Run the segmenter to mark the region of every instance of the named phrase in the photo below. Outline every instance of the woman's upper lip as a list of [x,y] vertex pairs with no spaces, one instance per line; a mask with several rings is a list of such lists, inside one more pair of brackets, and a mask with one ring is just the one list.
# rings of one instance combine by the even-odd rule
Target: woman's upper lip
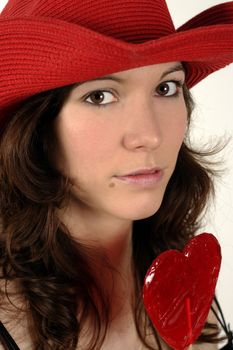
[[157,168],[153,168],[147,169],[148,168],[140,169],[127,173],[123,174],[124,175],[119,175],[120,177],[127,176],[139,175],[143,175],[152,174],[161,170],[160,168],[156,167]]

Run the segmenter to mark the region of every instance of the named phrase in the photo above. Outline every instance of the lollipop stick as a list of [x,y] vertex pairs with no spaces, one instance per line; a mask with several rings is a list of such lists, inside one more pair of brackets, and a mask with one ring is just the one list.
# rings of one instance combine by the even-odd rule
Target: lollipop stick
[[[191,343],[187,350],[192,350],[193,348],[192,344],[193,334],[192,322],[191,315],[191,311],[190,298],[187,298],[185,302],[186,312],[188,328],[188,335]],[[175,348],[174,350],[176,350]]]
[[193,332],[192,322],[191,313],[191,309],[190,298],[187,298],[186,301],[186,311],[188,326],[188,331],[189,337],[191,344],[189,348],[189,350],[192,350],[192,346]]

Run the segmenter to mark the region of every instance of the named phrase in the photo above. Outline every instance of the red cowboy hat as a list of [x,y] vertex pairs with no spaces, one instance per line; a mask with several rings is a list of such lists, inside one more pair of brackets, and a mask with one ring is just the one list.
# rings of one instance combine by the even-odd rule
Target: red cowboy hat
[[186,84],[191,87],[213,72],[233,62],[233,1],[218,5],[207,10],[198,15],[176,30],[173,23],[165,0],[33,0],[10,0],[0,15],[0,111],[4,111],[36,93],[74,83],[91,79],[108,74],[142,66],[171,61],[181,61],[185,63],[187,70]]

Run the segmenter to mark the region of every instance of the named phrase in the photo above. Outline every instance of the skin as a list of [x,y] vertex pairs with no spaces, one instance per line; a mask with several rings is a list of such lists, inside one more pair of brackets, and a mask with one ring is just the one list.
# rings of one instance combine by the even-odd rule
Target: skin
[[[113,74],[109,77],[83,83],[74,88],[54,123],[54,160],[60,171],[69,178],[72,184],[70,201],[66,209],[60,210],[58,214],[69,230],[77,239],[93,245],[101,251],[118,273],[110,273],[101,259],[93,267],[93,272],[98,280],[111,295],[111,312],[112,322],[104,348],[118,349],[120,342],[129,349],[139,347],[132,316],[131,304],[133,289],[133,282],[131,260],[131,237],[133,221],[151,216],[158,210],[161,204],[167,184],[174,170],[180,148],[184,138],[187,124],[187,115],[182,86],[185,80],[183,68],[178,61],[139,68]],[[121,180],[118,176],[128,174],[139,169],[149,169],[155,167],[161,169],[161,178],[156,182],[149,186],[131,184]]]

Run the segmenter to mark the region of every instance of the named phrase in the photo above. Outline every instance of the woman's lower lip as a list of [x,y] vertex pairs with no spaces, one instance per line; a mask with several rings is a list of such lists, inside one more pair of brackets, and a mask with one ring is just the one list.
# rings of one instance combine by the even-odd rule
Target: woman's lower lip
[[124,182],[131,184],[147,187],[148,186],[152,186],[157,184],[161,179],[163,175],[163,172],[160,170],[154,173],[150,174],[142,174],[121,176],[117,176],[117,180],[118,179]]

